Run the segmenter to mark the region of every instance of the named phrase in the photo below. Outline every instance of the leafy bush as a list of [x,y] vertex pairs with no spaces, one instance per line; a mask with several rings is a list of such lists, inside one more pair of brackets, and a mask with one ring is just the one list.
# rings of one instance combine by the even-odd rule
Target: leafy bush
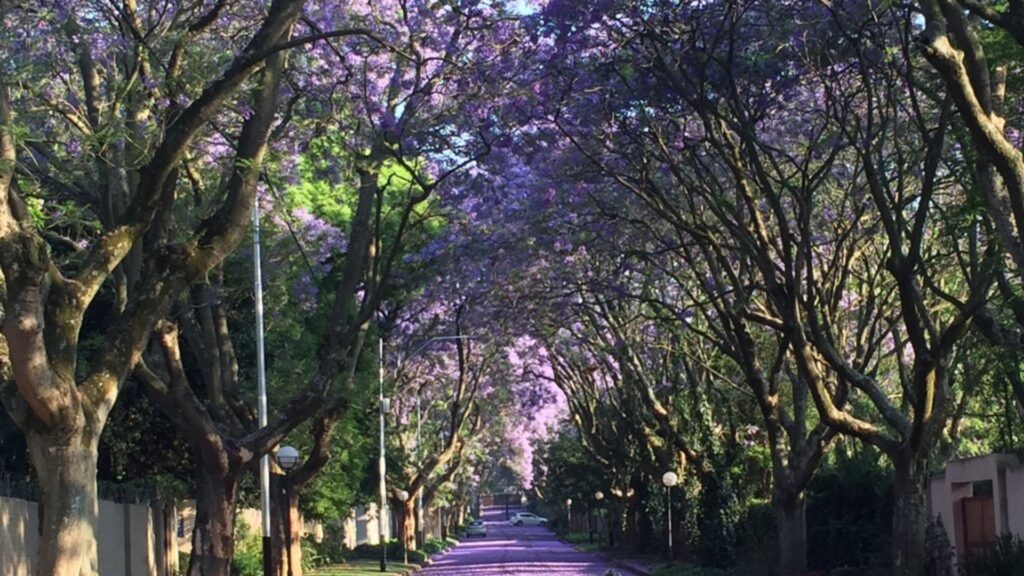
[[923,572],[929,576],[957,576],[953,569],[952,563],[955,557],[955,553],[944,527],[939,517],[935,517],[929,524],[926,531],[926,564]]
[[776,573],[779,561],[776,529],[774,513],[770,503],[754,501],[742,511],[740,520],[737,525],[736,573],[746,576],[763,576]]
[[702,488],[698,498],[698,507],[697,528],[700,534],[695,544],[697,555],[703,565],[722,568],[735,564],[736,527],[739,517],[738,504],[728,479],[712,472],[702,478]]
[[302,539],[302,548],[303,552],[302,563],[304,570],[324,566],[341,563],[346,559],[346,550],[343,544],[342,530],[339,525],[329,524],[324,527],[324,536],[321,542],[317,542],[310,534]]
[[812,481],[807,492],[808,563],[811,570],[828,570],[843,566],[871,567],[888,566],[888,560],[892,512],[892,474],[880,462],[881,456],[877,451],[865,448],[852,458],[839,451],[835,460],[819,472]]
[[236,517],[235,532],[235,549],[231,569],[232,576],[262,576],[263,572],[262,559],[262,542],[258,534],[251,531],[247,523]]
[[966,573],[975,576],[1024,576],[1024,541],[1007,536],[1003,536],[997,542],[995,547],[988,553],[970,558],[966,563]]
[[330,564],[321,555],[319,549],[319,544],[313,539],[311,535],[304,535],[300,541],[301,553],[301,565],[303,572],[307,572],[313,569]]
[[422,547],[422,551],[428,555],[436,554],[450,548],[459,542],[450,539],[446,540],[442,540],[435,538],[426,540]]
[[[345,555],[350,558],[369,559],[375,559],[380,557],[380,545],[375,545],[364,544],[359,546]],[[403,549],[401,543],[396,540],[388,541],[387,554],[389,561],[401,560],[403,557]],[[410,563],[421,564],[427,560],[428,556],[423,550],[408,550],[408,559]]]

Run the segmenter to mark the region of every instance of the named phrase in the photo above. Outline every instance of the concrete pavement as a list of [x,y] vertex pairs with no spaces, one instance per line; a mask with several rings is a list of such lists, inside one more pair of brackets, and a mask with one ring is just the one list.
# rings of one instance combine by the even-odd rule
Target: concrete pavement
[[554,533],[546,528],[510,525],[505,519],[505,507],[486,508],[482,514],[488,530],[487,538],[475,537],[465,539],[458,545],[418,573],[433,576],[495,576],[499,575],[602,576],[612,567],[598,555],[576,551],[569,545],[558,541]]

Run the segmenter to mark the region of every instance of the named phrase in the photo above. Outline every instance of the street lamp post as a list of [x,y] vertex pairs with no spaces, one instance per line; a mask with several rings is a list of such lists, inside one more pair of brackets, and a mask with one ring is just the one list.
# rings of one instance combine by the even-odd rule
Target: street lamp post
[[286,507],[284,514],[285,546],[286,554],[287,576],[293,576],[291,551],[292,551],[291,501],[291,482],[289,473],[297,464],[299,460],[299,454],[298,450],[290,446],[284,446],[279,449],[277,453],[277,459],[279,464],[284,471],[284,492]]
[[379,460],[378,464],[379,482],[379,494],[378,527],[379,541],[381,549],[380,556],[380,572],[387,572],[387,540],[385,526],[387,506],[385,443],[385,413],[389,410],[385,402],[383,385],[384,375],[383,336],[378,337],[378,351],[379,371],[378,375],[379,385]]
[[[403,563],[408,565],[408,547],[404,531],[399,536],[402,543],[403,557]],[[403,503],[402,513],[404,517],[405,511],[405,502],[407,502],[409,498],[409,493],[405,490],[400,490],[398,493],[398,497]],[[405,517],[404,519],[406,523],[411,519]]]
[[571,506],[573,502],[571,498],[566,498],[567,520],[567,532],[570,533],[572,532],[572,523]]
[[[262,282],[260,226],[259,195],[255,195],[252,214],[253,232],[253,287],[255,304],[257,377],[257,421],[260,428],[266,427],[268,423],[268,414],[266,380],[264,329],[263,286]],[[270,503],[270,455],[264,455],[260,460],[259,474],[261,490],[261,507],[262,547],[264,576],[272,576],[272,549]]]
[[[423,507],[423,494],[424,490],[421,486],[417,493],[416,513],[415,520],[416,536],[417,546],[422,547],[425,542],[424,523],[423,516],[424,512]],[[416,442],[417,467],[422,470],[423,459],[421,447],[422,417],[421,405],[422,397],[417,393],[416,409],[417,411],[417,419]]]
[[[604,498],[604,493],[599,490],[595,492],[594,497],[598,504],[599,508],[599,518],[603,521],[599,523],[599,531],[600,529],[600,524],[604,523],[602,516],[600,513],[600,507],[602,502]],[[608,527],[609,533],[609,549],[612,545],[612,539],[610,526]]]
[[671,498],[671,490],[678,482],[678,476],[674,471],[669,471],[662,475],[662,483],[666,486],[667,500],[667,527],[669,561],[671,564],[674,560],[673,545],[672,503]]
[[586,509],[586,519],[585,526],[588,536],[588,543],[593,544],[594,536],[593,515],[593,511],[589,505],[588,505]]

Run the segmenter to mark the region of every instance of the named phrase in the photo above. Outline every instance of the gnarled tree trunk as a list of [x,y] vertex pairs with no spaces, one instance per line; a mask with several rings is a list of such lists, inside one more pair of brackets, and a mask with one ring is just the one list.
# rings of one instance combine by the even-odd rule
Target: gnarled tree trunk
[[193,536],[193,550],[189,563],[188,572],[189,576],[231,576],[231,563],[234,552],[234,524],[236,513],[235,509],[241,471],[227,467],[208,463],[197,466],[197,482],[196,521]]
[[41,534],[37,555],[36,574],[59,576],[97,576],[99,571],[95,529],[98,524],[98,496],[95,478],[98,439],[83,430],[57,438],[50,434],[39,434],[29,431],[27,441],[33,464],[38,474],[41,487]]

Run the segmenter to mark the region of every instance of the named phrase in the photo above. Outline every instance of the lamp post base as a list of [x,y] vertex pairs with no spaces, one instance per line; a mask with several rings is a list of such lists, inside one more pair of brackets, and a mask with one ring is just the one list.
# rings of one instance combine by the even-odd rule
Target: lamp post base
[[273,576],[272,550],[272,536],[262,536],[262,549],[263,571],[264,576]]

